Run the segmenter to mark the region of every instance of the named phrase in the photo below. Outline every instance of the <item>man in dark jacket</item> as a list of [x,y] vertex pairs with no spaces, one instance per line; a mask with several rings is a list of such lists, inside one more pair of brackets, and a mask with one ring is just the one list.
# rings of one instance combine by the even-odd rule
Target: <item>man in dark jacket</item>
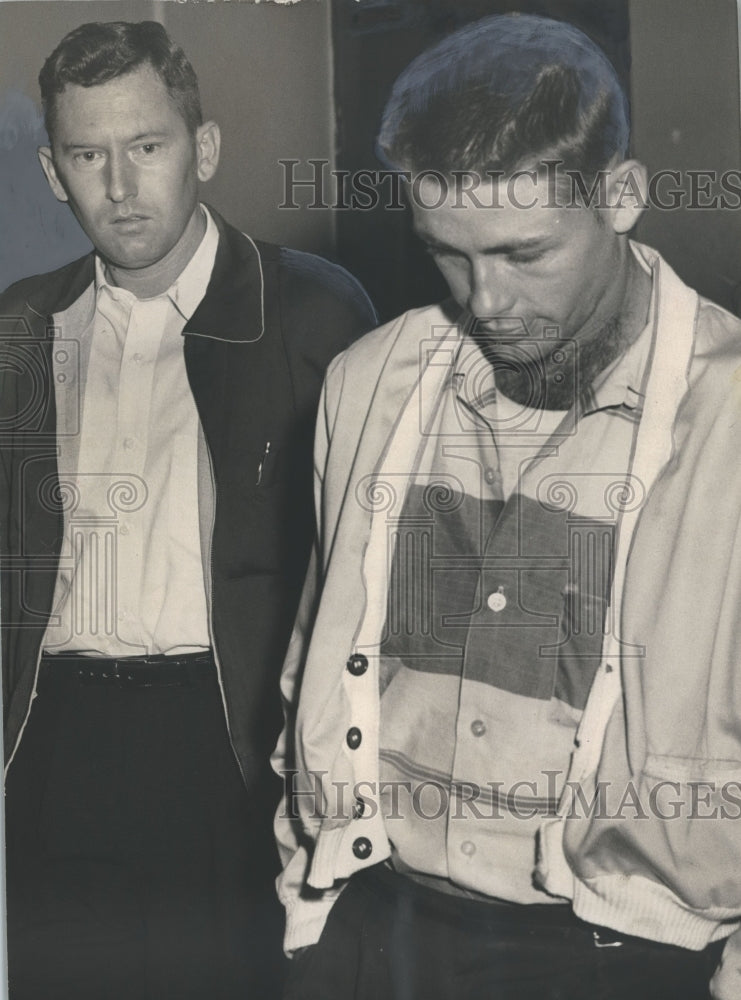
[[55,197],[69,204],[96,252],[51,274],[28,278],[9,289],[0,302],[0,521],[2,532],[2,653],[6,751],[9,966],[12,998],[158,998],[275,996],[281,972],[280,925],[272,882],[276,869],[270,828],[275,794],[267,760],[279,727],[277,680],[312,534],[311,436],[323,371],[331,358],[374,323],[373,310],[358,283],[339,268],[312,256],[262,244],[237,232],[198,201],[198,183],[214,175],[219,155],[219,126],[202,120],[196,77],[187,59],[157,23],[85,24],[65,37],[41,70],[40,81],[50,145],[38,153]]

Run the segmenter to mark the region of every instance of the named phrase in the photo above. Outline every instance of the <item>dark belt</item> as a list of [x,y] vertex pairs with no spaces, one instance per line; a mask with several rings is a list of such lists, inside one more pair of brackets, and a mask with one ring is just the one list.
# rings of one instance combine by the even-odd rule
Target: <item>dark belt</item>
[[78,653],[42,654],[38,684],[39,690],[49,684],[60,683],[83,685],[106,685],[124,688],[152,688],[189,686],[204,680],[215,680],[215,670],[207,669],[214,666],[213,654],[211,650],[170,656],[165,654],[114,658],[85,656]]
[[374,890],[388,896],[406,896],[410,903],[424,909],[435,918],[459,926],[467,921],[476,924],[492,922],[507,927],[518,927],[539,932],[558,931],[581,931],[592,946],[598,948],[615,948],[627,945],[635,945],[655,951],[680,950],[677,946],[652,941],[588,923],[577,917],[568,903],[540,904],[520,904],[494,898],[483,900],[445,892],[419,882],[394,870],[384,863],[357,872],[354,877]]

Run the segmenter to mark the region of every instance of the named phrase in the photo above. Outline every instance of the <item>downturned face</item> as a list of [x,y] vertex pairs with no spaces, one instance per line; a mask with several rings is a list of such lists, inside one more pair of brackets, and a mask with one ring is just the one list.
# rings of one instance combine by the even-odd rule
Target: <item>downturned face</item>
[[456,301],[478,320],[481,329],[510,341],[519,337],[585,340],[597,334],[620,308],[620,296],[624,283],[625,250],[606,210],[600,219],[595,211],[581,206],[557,207],[546,179],[526,175],[513,186],[505,181],[488,181],[476,192],[477,200],[462,197],[451,188],[447,196],[436,178],[424,179],[418,204],[412,206],[415,228],[445,278]]

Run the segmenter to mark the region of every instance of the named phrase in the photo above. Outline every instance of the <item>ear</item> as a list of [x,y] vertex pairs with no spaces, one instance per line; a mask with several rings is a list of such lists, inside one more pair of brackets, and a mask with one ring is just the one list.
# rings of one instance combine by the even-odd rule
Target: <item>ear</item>
[[214,176],[219,162],[220,146],[220,128],[214,121],[207,121],[196,129],[197,173],[200,181],[208,181]]
[[63,184],[58,175],[50,147],[39,147],[37,152],[41,166],[52,191],[57,199],[62,202],[68,202],[68,196]]
[[646,167],[636,160],[624,160],[611,169],[608,176],[608,187],[607,191],[608,213],[615,233],[626,234],[635,226],[643,212],[648,206],[648,180]]

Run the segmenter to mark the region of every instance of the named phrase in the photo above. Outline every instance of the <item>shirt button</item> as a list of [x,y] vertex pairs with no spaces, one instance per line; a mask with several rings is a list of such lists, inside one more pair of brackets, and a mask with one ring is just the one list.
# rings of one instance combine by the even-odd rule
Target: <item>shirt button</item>
[[367,859],[372,854],[372,843],[367,837],[360,837],[355,839],[352,846],[352,850],[355,857],[361,860]]
[[354,750],[360,746],[362,739],[362,735],[360,729],[356,727],[351,727],[346,734],[346,741],[349,748]]
[[497,591],[490,594],[487,599],[487,605],[495,613],[501,612],[507,606],[507,600],[503,592],[504,588],[500,586]]
[[473,856],[476,852],[476,845],[472,841],[466,840],[461,843],[460,847],[461,851],[465,856],[469,857]]
[[132,450],[135,446],[135,439],[131,437],[128,437],[123,440],[123,445],[126,450]]
[[487,730],[486,724],[480,719],[475,719],[471,724],[471,731],[475,737],[479,737],[483,736]]
[[368,665],[368,659],[362,654],[353,654],[348,660],[346,666],[348,671],[355,676],[361,676],[367,671]]
[[141,353],[137,352],[132,355],[132,361],[138,363],[139,363],[143,360],[143,356]]
[[487,468],[484,475],[485,481],[489,484],[493,484],[496,479],[496,471],[492,468]]

